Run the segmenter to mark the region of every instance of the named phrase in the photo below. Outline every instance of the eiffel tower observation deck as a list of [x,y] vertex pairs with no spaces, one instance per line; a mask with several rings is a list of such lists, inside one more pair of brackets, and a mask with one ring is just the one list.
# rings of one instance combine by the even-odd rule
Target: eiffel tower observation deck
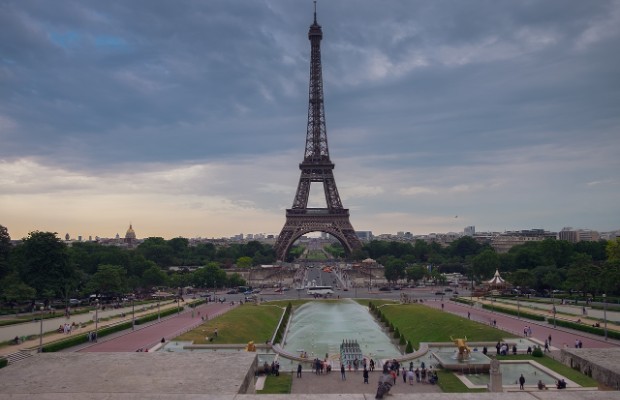
[[[323,36],[322,29],[317,20],[315,2],[314,21],[309,30],[308,35],[311,45],[311,50],[308,117],[304,159],[299,165],[301,174],[292,208],[286,210],[286,222],[278,237],[275,246],[277,260],[284,261],[289,249],[298,238],[309,232],[325,232],[338,239],[348,253],[361,247],[361,243],[354,230],[349,220],[349,210],[343,207],[337,188],[333,172],[335,165],[330,159],[328,145],[325,118],[321,56],[320,43]],[[312,183],[322,184],[325,196],[326,208],[308,208],[310,189]]]

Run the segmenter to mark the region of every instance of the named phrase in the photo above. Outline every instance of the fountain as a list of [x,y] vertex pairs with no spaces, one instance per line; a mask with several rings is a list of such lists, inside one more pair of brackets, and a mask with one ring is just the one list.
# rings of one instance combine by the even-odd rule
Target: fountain
[[451,370],[464,372],[466,369],[470,374],[473,367],[474,372],[481,371],[488,371],[490,367],[490,363],[491,359],[485,355],[476,351],[476,349],[473,350],[466,344],[467,338],[459,338],[455,339],[451,337],[450,338],[456,346],[456,350],[453,349],[451,353],[439,350],[433,351],[432,354],[443,368]]
[[362,357],[371,358],[376,361],[390,359],[403,355],[393,343],[391,339],[377,323],[365,307],[351,300],[342,300],[340,301],[326,301],[310,302],[301,306],[293,313],[283,349],[292,354],[307,354],[307,358],[311,360],[317,357],[322,358],[326,353],[332,361],[337,361],[341,354],[340,349],[344,338],[349,342],[355,342],[359,347],[359,354],[358,359],[362,362]]

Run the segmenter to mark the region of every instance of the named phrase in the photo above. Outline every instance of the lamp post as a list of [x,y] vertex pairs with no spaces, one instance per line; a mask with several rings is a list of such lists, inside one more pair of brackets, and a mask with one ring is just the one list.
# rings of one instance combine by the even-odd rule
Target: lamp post
[[42,351],[42,345],[43,327],[43,313],[44,307],[42,306],[40,306],[40,334],[39,347],[38,352],[41,353]]
[[520,306],[519,295],[518,293],[516,297],[517,299],[517,307],[518,315],[518,319],[520,319]]
[[98,340],[98,315],[99,301],[100,300],[96,299],[95,304],[95,336],[94,341],[97,342]]
[[160,301],[158,297],[157,308],[158,306],[158,323],[161,319],[160,314]]
[[604,307],[604,337],[606,342],[608,339],[607,325],[606,312],[606,303],[607,305],[606,298],[606,294],[603,294],[602,297],[603,297]]
[[132,330],[135,330],[135,298],[132,298]]
[[180,315],[180,303],[181,293],[181,289],[179,286],[178,290],[177,299],[177,315]]

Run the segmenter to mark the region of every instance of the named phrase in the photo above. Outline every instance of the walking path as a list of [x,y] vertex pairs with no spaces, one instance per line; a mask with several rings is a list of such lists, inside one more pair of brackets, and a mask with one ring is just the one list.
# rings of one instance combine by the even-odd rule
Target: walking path
[[497,328],[511,333],[517,336],[523,336],[523,330],[525,326],[529,326],[532,330],[532,334],[531,338],[542,344],[550,335],[552,338],[552,346],[558,349],[565,347],[574,347],[575,341],[578,339],[582,341],[583,347],[590,348],[607,348],[620,346],[620,341],[611,339],[605,341],[603,337],[560,327],[555,328],[551,325],[545,322],[529,320],[515,316],[499,313],[459,303],[448,301],[444,302],[436,301],[427,301],[422,304],[434,308],[441,309],[441,305],[444,304],[444,311],[449,312],[467,318],[468,312],[470,315],[470,319],[488,324],[495,319]]
[[207,319],[211,319],[235,307],[227,303],[209,303],[198,306],[194,309],[187,310],[178,315],[161,320],[160,322],[149,325],[134,331],[125,331],[117,335],[106,340],[106,337],[102,338],[96,343],[90,343],[78,351],[81,352],[132,352],[141,349],[149,349],[160,343],[162,338],[168,341],[173,338],[196,327],[205,322],[202,317],[207,315]]

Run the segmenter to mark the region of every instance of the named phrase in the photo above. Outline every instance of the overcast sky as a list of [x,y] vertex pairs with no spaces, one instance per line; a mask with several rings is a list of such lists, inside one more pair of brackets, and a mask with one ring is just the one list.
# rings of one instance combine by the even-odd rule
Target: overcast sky
[[[285,221],[285,209],[291,207],[300,175],[306,135],[310,45],[307,34],[313,19],[313,1],[271,0],[105,0],[1,0],[0,5],[0,222],[15,240],[34,230],[106,237],[124,233],[131,222],[138,237],[220,237],[243,233],[278,234]],[[547,0],[539,1],[343,0],[318,2],[317,17],[323,29],[322,54],[327,132],[337,186],[355,230],[372,230],[374,234],[407,231],[417,234],[456,231],[473,224],[477,231],[541,228],[557,231],[566,226],[606,231],[620,228],[620,1]],[[325,207],[322,187],[313,184],[311,206]]]

